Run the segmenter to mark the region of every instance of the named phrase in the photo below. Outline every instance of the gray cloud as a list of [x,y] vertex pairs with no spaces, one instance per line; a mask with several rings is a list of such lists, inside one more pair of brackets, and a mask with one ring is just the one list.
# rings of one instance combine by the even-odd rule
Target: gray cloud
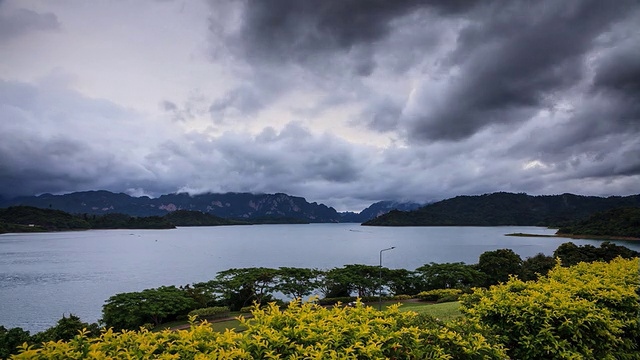
[[12,10],[6,9],[6,5],[0,4],[0,41],[18,37],[36,31],[50,31],[60,29],[60,24],[55,14],[51,13],[40,13],[25,9],[18,9]]
[[[128,86],[144,89],[144,81],[166,73],[178,86],[151,90],[144,107],[131,100],[129,109],[107,98],[119,89],[102,89],[99,76],[85,81],[87,53],[78,61],[67,53],[76,44],[64,42],[80,13],[63,3],[53,3],[49,10],[15,10],[16,18],[0,24],[0,38],[25,40],[0,42],[0,50],[13,49],[12,62],[0,63],[0,196],[98,189],[154,195],[182,190],[192,192],[216,191],[285,192],[342,209],[358,210],[381,199],[428,201],[464,194],[505,191],[545,194],[569,192],[598,195],[637,193],[640,182],[639,22],[640,6],[634,1],[390,1],[215,1],[183,7],[185,17],[179,25],[198,21],[209,49],[196,49],[188,55],[172,53],[171,42],[154,43],[155,28],[136,23],[136,40],[110,37],[110,31],[97,31],[96,42],[114,44],[113,64],[122,59],[183,55],[180,68],[162,68],[162,62],[148,61],[149,67],[121,73]],[[65,31],[56,36],[56,46],[42,46],[30,33],[60,28],[55,12],[65,21]],[[62,81],[39,80],[50,66],[72,75]],[[2,21],[14,13],[9,2],[0,2]],[[18,65],[21,55],[36,70],[28,71]],[[65,52],[49,65],[48,51],[58,51]],[[30,55],[34,48],[42,52],[42,64]],[[104,5],[114,16],[123,9]],[[139,9],[161,5],[145,1]],[[211,13],[199,11],[207,5]]]
[[612,2],[584,1],[562,2],[548,1],[535,3],[515,1],[507,4],[501,2],[485,3],[483,7],[465,15],[469,23],[460,33],[457,46],[445,65],[455,70],[437,105],[425,98],[424,108],[407,121],[407,132],[413,140],[459,140],[470,136],[479,130],[492,124],[500,124],[526,121],[541,109],[551,107],[558,92],[565,91],[585,77],[585,58],[597,38],[610,30],[612,23],[625,18],[634,2]]

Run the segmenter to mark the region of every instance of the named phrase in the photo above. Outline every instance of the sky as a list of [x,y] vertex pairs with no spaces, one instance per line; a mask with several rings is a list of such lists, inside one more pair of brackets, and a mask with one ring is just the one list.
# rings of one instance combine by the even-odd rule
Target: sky
[[456,196],[505,191],[538,195],[570,193],[602,196],[640,194],[640,5],[639,1],[399,0],[392,1],[306,0],[233,1],[175,0],[0,0],[0,197],[105,189],[135,196],[155,196],[176,192],[220,192],[287,193],[342,210],[361,210],[377,200],[429,202]]

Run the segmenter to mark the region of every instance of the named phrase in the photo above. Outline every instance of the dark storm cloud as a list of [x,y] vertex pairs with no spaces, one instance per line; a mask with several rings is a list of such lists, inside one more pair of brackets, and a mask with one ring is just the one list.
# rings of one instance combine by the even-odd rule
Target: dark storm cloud
[[624,19],[634,7],[632,1],[603,2],[599,1],[552,1],[530,2],[523,1],[488,3],[464,15],[469,24],[459,34],[457,46],[445,64],[456,72],[450,79],[438,104],[427,104],[414,118],[409,120],[407,131],[414,140],[456,140],[463,139],[492,124],[502,124],[526,121],[542,108],[551,107],[557,93],[577,84],[585,75],[585,56],[592,49],[597,38],[608,31],[615,22]]
[[70,192],[80,189],[121,188],[128,182],[148,176],[143,169],[131,160],[133,150],[129,145],[144,133],[131,127],[132,114],[106,101],[87,98],[67,89],[4,81],[0,80],[0,195],[11,197],[19,195],[31,195],[43,192]]
[[596,73],[594,80],[594,88],[597,90],[609,90],[617,92],[617,95],[633,97],[637,100],[640,95],[640,47],[637,37],[629,39],[625,42],[616,46],[597,64]]
[[14,10],[6,9],[6,5],[0,2],[0,41],[16,37],[35,31],[45,31],[56,30],[60,28],[60,24],[55,14],[49,13],[39,13],[25,9],[18,9]]
[[385,38],[392,29],[392,22],[414,10],[421,8],[428,8],[444,14],[457,13],[473,7],[477,1],[435,1],[401,0],[392,1],[378,0],[343,0],[313,1],[277,0],[275,1],[246,1],[243,11],[241,29],[233,40],[240,43],[246,60],[255,63],[268,61],[273,63],[290,62],[318,66],[335,52],[351,53],[352,66],[354,73],[363,76],[370,75],[375,65],[370,48],[378,41]]

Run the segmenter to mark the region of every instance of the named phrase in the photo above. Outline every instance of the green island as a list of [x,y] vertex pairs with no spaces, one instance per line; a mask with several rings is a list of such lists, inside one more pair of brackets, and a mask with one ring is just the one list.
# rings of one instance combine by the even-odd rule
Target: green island
[[[637,340],[640,335],[639,302],[638,252],[604,241],[599,248],[565,243],[554,251],[553,257],[540,254],[523,260],[509,248],[481,253],[477,264],[451,263],[428,263],[412,271],[357,264],[326,270],[299,268],[240,268],[221,271],[210,281],[179,286],[168,286],[112,295],[105,303],[100,324],[88,324],[71,314],[46,331],[32,335],[19,328],[0,328],[0,358],[39,359],[64,358],[89,359],[207,358],[228,359],[280,358],[285,359],[532,359],[580,358],[591,359],[640,359]],[[286,303],[274,297],[276,292],[297,300]],[[299,301],[313,293],[322,293],[325,297]]]

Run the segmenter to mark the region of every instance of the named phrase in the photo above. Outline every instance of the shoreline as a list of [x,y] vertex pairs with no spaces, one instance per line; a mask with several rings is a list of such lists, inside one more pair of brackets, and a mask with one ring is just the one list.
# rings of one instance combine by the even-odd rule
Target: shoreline
[[640,241],[640,237],[633,237],[611,236],[590,235],[568,234],[558,234],[550,235],[538,234],[516,233],[509,234],[505,234],[505,236],[526,237],[536,237],[559,238],[581,239],[592,240],[613,240],[636,241]]

